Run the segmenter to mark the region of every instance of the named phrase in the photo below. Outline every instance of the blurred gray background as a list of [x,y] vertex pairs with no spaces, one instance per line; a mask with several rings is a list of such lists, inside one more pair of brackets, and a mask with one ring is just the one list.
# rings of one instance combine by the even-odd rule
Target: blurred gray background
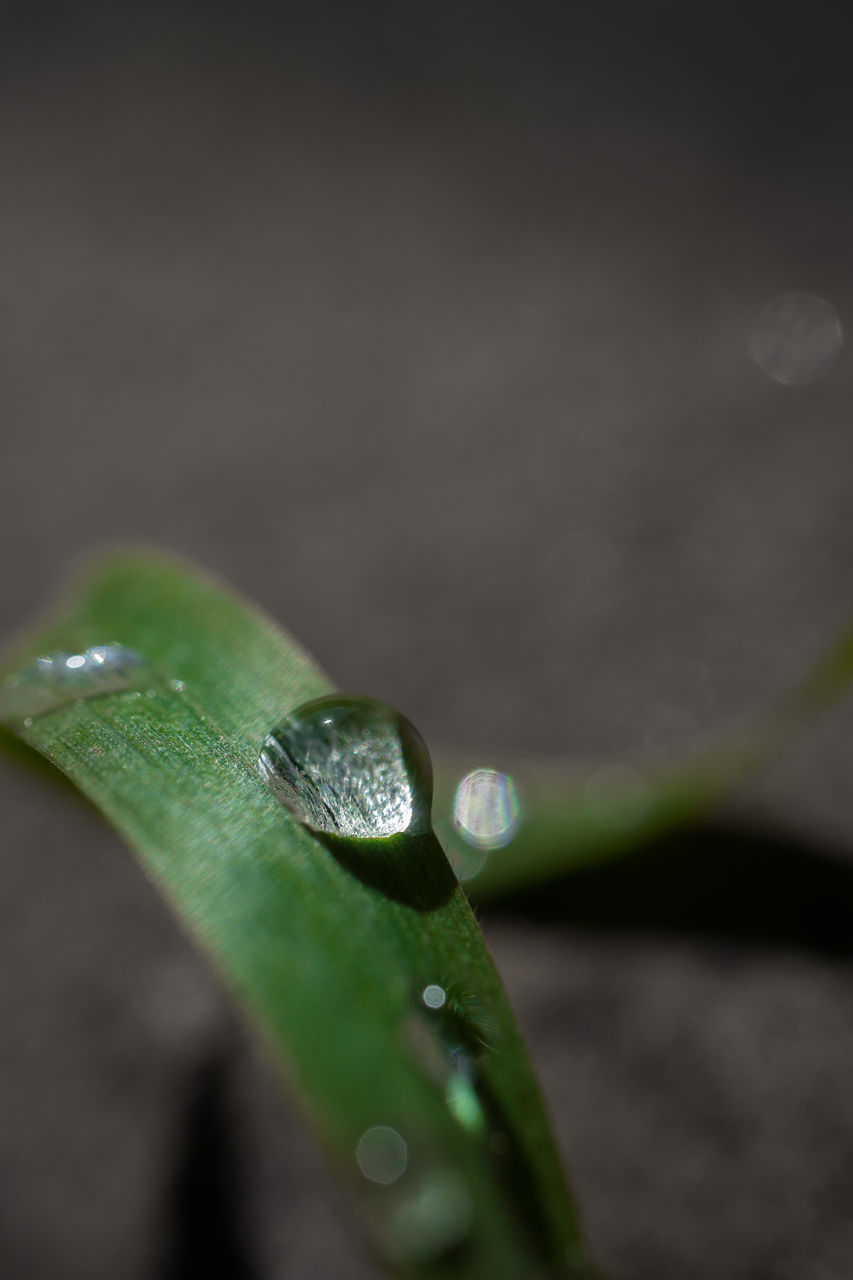
[[[853,616],[849,348],[807,385],[780,384],[750,354],[768,302],[795,289],[819,296],[851,323],[851,81],[843,6],[415,3],[293,6],[112,3],[4,7],[0,63],[0,506],[3,574],[0,634],[9,638],[36,616],[85,553],[122,541],[181,551],[232,582],[295,633],[343,688],[388,699],[417,722],[430,745],[641,763],[677,758],[731,729],[803,671]],[[597,928],[510,905],[482,917],[526,1033],[598,1258],[617,1280],[840,1280],[853,1274],[853,1022],[845,876],[853,829],[848,776],[853,712],[840,708],[741,800],[727,821],[773,834],[758,895],[773,900],[776,844],[806,848],[838,869],[840,890],[816,895],[806,946],[795,928],[763,945],[724,926]],[[117,840],[85,808],[6,765],[0,773],[3,879],[0,894],[0,1273],[32,1280],[202,1280],[374,1274],[356,1223],[219,992]],[[826,946],[820,922],[841,895],[844,909]],[[740,895],[736,858],[722,897]]]

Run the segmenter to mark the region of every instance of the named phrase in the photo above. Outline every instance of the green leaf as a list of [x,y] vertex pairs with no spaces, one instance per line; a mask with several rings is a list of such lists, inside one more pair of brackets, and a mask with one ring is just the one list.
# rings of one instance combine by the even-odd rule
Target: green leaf
[[[75,589],[67,608],[21,647],[7,670],[19,673],[36,655],[120,642],[143,658],[130,686],[50,707],[36,696],[27,715],[33,673],[5,686],[6,719],[15,734],[63,771],[110,819],[216,966],[269,1045],[342,1176],[353,1191],[375,1246],[403,1275],[502,1277],[591,1274],[534,1078],[502,987],[474,918],[433,834],[392,836],[379,841],[325,841],[295,820],[260,781],[255,767],[263,737],[293,707],[331,691],[330,682],[297,645],[252,608],[190,567],[145,555],[124,555],[103,563]],[[440,1008],[437,996],[422,997],[428,985],[447,993]]]
[[500,762],[494,771],[510,776],[518,792],[520,815],[516,831],[503,847],[481,848],[464,837],[454,819],[454,795],[459,780],[490,757],[466,761],[439,758],[436,764],[434,825],[453,865],[473,900],[484,901],[619,857],[677,829],[700,822],[753,775],[784,752],[809,723],[837,702],[853,685],[853,632],[846,632],[794,687],[729,741],[721,743],[684,764],[647,773],[631,767],[609,766],[583,772],[559,762]]

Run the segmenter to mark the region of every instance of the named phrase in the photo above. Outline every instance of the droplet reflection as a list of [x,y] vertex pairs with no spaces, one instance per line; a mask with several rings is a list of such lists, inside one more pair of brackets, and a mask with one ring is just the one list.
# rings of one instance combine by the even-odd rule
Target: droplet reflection
[[300,821],[320,832],[359,839],[377,839],[405,833],[422,834],[429,830],[432,783],[429,755],[415,727],[394,709],[372,699],[334,696],[308,702],[291,713],[264,741],[257,764],[258,774],[280,801]]
[[408,1163],[408,1148],[406,1142],[396,1130],[387,1126],[375,1126],[365,1131],[360,1138],[356,1150],[356,1158],[361,1174],[370,1181],[382,1185],[389,1185],[397,1181],[405,1171]]
[[453,808],[454,826],[468,843],[480,849],[490,849],[502,847],[509,843],[516,833],[520,820],[520,808],[514,782],[510,776],[492,769],[480,768],[465,775],[457,786]]
[[781,385],[800,385],[812,381],[828,370],[838,355],[843,342],[842,326],[834,308],[824,298],[805,292],[789,292],[775,299],[766,306],[755,322],[751,342],[752,357],[761,369]]

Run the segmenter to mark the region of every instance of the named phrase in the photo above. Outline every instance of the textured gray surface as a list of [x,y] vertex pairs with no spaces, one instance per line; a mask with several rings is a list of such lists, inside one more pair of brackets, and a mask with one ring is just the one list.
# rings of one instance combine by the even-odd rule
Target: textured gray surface
[[[673,6],[594,12],[578,6],[321,7],[297,21],[253,7],[86,5],[20,11],[0,51],[0,316],[2,589],[0,633],[11,634],[34,614],[84,551],[116,540],[153,542],[192,555],[259,601],[297,634],[343,687],[394,702],[435,742],[614,759],[674,755],[730,726],[804,667],[851,614],[850,350],[818,382],[782,389],[751,363],[749,329],[767,300],[796,287],[826,296],[846,322],[853,313],[847,48],[830,6],[795,15],[760,5],[717,5],[708,17]],[[666,939],[586,939],[501,917],[489,934],[528,1033],[598,1252],[618,1280],[718,1277],[839,1280],[850,1273],[853,1032],[847,968],[797,954]],[[225,1052],[247,1183],[249,1228],[265,1276],[359,1274],[347,1251],[357,1235],[309,1143],[248,1055],[213,985],[123,851],[85,809],[4,768],[2,794],[0,1271],[33,1279],[161,1276],[186,1115],[200,1063]],[[848,777],[851,713],[841,711],[742,803],[844,851],[853,833]]]

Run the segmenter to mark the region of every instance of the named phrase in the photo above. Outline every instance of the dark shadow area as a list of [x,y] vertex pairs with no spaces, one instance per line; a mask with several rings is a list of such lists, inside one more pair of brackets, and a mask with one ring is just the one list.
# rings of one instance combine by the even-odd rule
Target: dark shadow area
[[765,947],[796,949],[837,958],[853,956],[853,864],[802,837],[720,823],[671,834],[600,866],[579,870],[547,884],[520,890],[501,903],[487,904],[486,910],[599,931],[638,934],[712,937]]
[[253,1260],[240,1215],[239,1154],[235,1147],[226,1096],[226,1063],[218,1056],[201,1067],[187,1110],[171,1204],[164,1264],[158,1269],[157,1280],[261,1280],[261,1271]]
[[457,887],[457,881],[443,850],[432,833],[417,835],[400,834],[376,840],[346,838],[312,830],[312,835],[329,850],[341,866],[363,883],[395,901],[425,912],[434,910],[447,903]]

